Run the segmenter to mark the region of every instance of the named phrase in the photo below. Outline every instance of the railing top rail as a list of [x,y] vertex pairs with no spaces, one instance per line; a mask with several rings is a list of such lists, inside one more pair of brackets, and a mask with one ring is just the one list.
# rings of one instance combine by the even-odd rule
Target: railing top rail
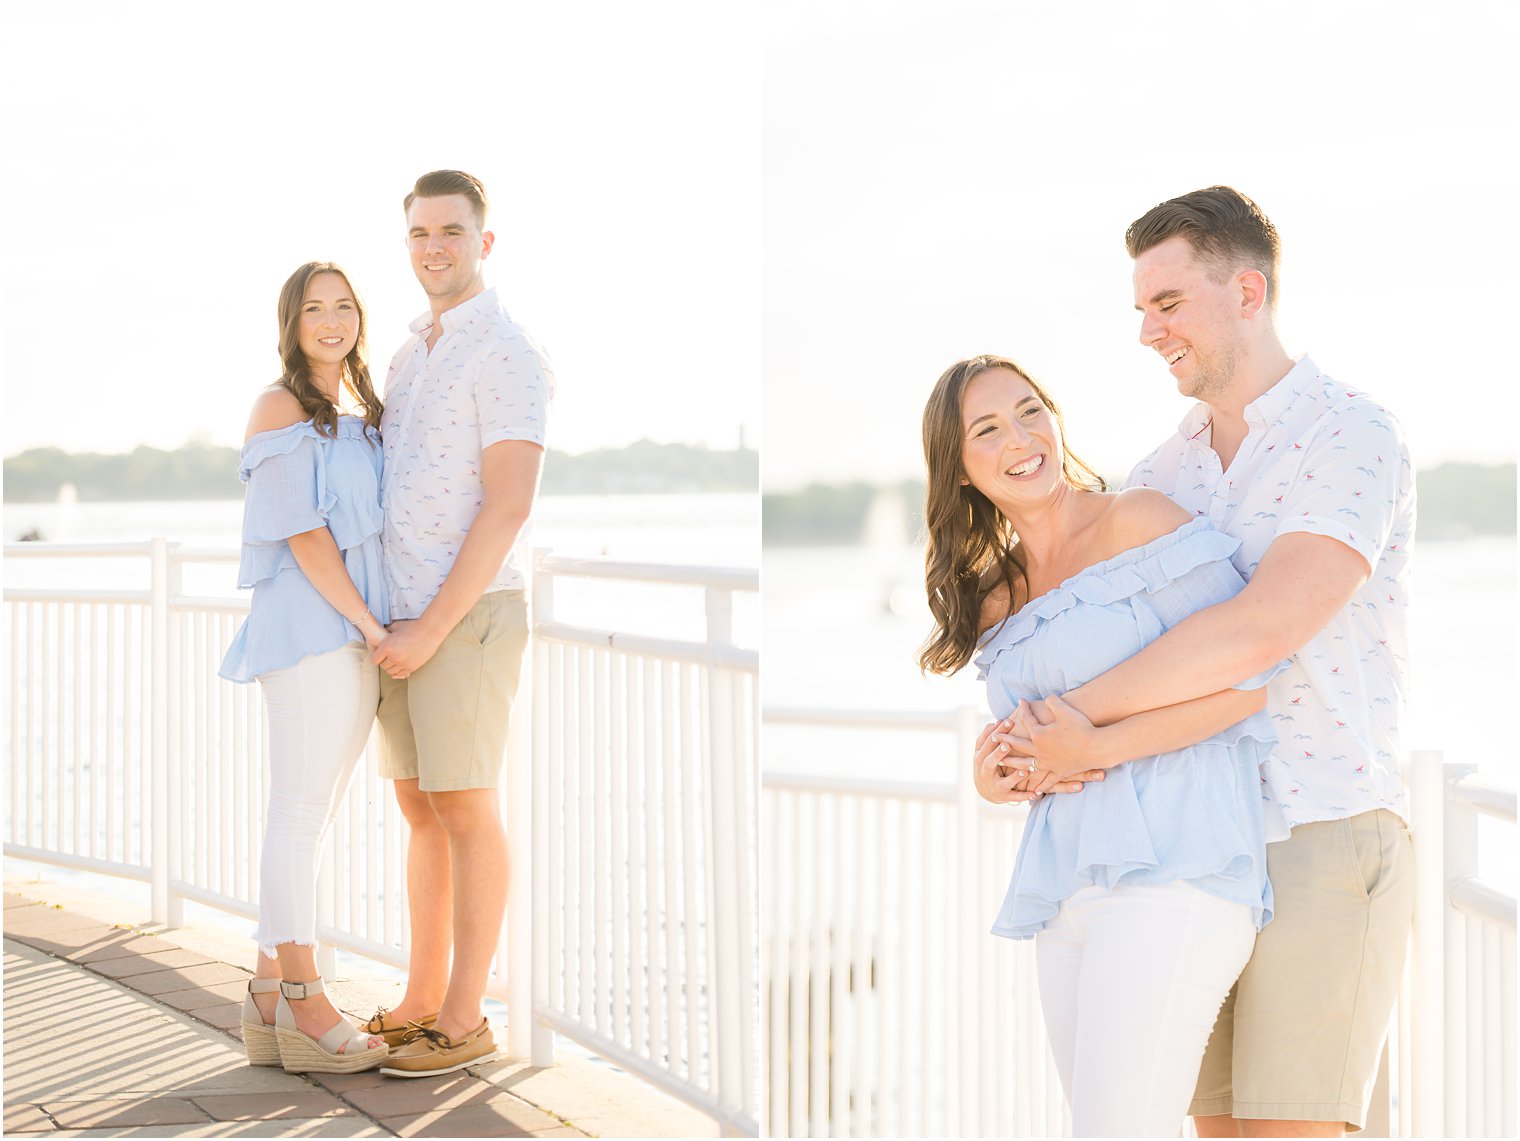
[[772,724],[866,729],[875,728],[902,728],[929,731],[954,731],[958,725],[959,710],[896,710],[828,709],[767,706],[762,712],[762,722]]
[[919,782],[885,779],[864,783],[856,776],[832,775],[764,770],[762,774],[762,788],[767,791],[785,791],[846,794],[851,796],[955,802],[957,794],[956,786],[950,782]]
[[28,542],[5,543],[3,549],[5,558],[95,557],[112,558],[139,556],[146,557],[151,554],[152,544],[148,541],[129,543],[61,543],[36,541]]
[[537,571],[550,575],[611,579],[679,585],[713,586],[742,591],[757,591],[759,587],[759,569],[713,566],[685,566],[656,563],[625,561],[599,557],[555,555],[541,548],[536,550],[533,565]]
[[1517,819],[1517,793],[1515,789],[1506,787],[1486,776],[1478,773],[1469,772],[1450,780],[1449,795],[1458,803],[1482,813],[1515,823]]
[[1517,902],[1514,896],[1508,895],[1479,879],[1468,877],[1449,884],[1449,896],[1451,904],[1459,910],[1507,928],[1511,931],[1517,930]]
[[152,593],[148,590],[80,589],[6,587],[4,591],[4,601],[22,603],[107,604],[146,604],[152,601]]
[[237,564],[242,556],[239,549],[227,547],[176,547],[171,545],[171,560],[181,563],[214,564]]
[[612,650],[635,655],[668,659],[757,674],[759,667],[759,655],[757,651],[715,642],[687,642],[629,633],[601,630],[555,622],[541,622],[534,625],[534,634],[541,640],[599,650]]

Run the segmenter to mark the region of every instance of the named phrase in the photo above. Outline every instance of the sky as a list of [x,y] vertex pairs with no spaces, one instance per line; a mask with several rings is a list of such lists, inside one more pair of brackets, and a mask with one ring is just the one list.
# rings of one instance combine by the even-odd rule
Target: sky
[[1417,468],[1452,460],[1512,462],[1517,418],[1510,296],[1517,255],[1515,5],[1502,3],[1342,3],[1291,4],[967,3],[777,4],[767,7],[764,79],[764,365],[767,490],[857,479],[892,481],[921,474],[920,419],[924,400],[941,371],[963,357],[990,352],[1019,360],[1063,405],[1071,447],[1105,473],[1119,476],[1174,429],[1188,408],[1156,353],[1140,347],[1124,229],[1153,204],[1206,185],[1231,184],[1257,201],[1278,228],[1285,251],[1277,325],[1291,355],[1307,352],[1330,375],[1385,401],[1404,425]]
[[254,4],[5,0],[0,13],[7,62],[0,72],[0,202],[10,223],[0,312],[3,454],[37,446],[121,453],[138,445],[241,444],[253,396],[278,376],[276,302],[280,284],[303,261],[328,258],[346,266],[368,308],[371,367],[379,376],[426,302],[406,258],[401,200],[421,173],[443,167],[477,174],[491,193],[496,243],[485,269],[506,308],[550,353],[559,381],[549,445],[574,453],[647,439],[725,447],[760,443],[760,38],[755,11],[743,6],[682,3],[487,2]]

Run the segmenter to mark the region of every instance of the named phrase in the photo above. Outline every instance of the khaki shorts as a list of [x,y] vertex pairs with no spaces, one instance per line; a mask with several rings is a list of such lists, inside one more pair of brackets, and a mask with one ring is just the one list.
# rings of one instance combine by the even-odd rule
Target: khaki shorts
[[1345,819],[1298,825],[1287,840],[1267,845],[1268,868],[1275,899],[1275,916],[1259,935],[1253,953],[1218,1016],[1207,1047],[1189,1114],[1231,1114],[1238,1119],[1344,1122],[1351,1131],[1362,1129],[1402,973],[1413,911],[1414,868],[1410,837],[1404,823],[1388,810],[1376,810]]
[[379,775],[392,780],[418,779],[421,791],[448,791],[497,787],[507,743],[511,710],[518,690],[528,632],[525,592],[512,589],[485,594],[445,638],[434,656],[406,679],[397,681],[381,671],[378,719],[383,733]]

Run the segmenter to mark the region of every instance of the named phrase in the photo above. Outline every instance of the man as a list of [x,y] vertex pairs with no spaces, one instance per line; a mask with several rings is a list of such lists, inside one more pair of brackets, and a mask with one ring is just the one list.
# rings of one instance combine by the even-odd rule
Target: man
[[[1362,1126],[1400,977],[1413,905],[1413,867],[1399,775],[1399,716],[1406,688],[1406,613],[1414,508],[1413,474],[1397,424],[1379,404],[1325,376],[1306,355],[1293,362],[1281,345],[1273,320],[1280,259],[1277,231],[1252,201],[1229,187],[1210,187],[1161,204],[1133,223],[1127,233],[1142,343],[1162,356],[1183,395],[1198,399],[1177,432],[1136,467],[1126,486],[1152,486],[1243,543],[1233,560],[1249,584],[1236,598],[1193,615],[1124,663],[1039,710],[1028,733],[1042,769],[1068,734],[1217,691],[1291,658],[1291,666],[1269,683],[1268,706],[1280,739],[1261,774],[1270,873],[1277,910],[1214,1025],[1191,1109],[1201,1136],[1337,1136]],[[978,752],[977,787],[991,800],[1023,799],[996,765],[1019,734],[993,734]],[[1068,754],[1028,786],[1037,790],[1083,766]]]
[[480,1061],[496,1051],[482,1005],[490,963],[496,951],[506,904],[507,851],[496,791],[528,632],[524,583],[515,547],[530,514],[540,474],[553,378],[546,356],[507,315],[482,277],[495,237],[486,227],[487,195],[477,178],[447,169],[423,175],[404,201],[410,262],[430,304],[389,366],[384,412],[383,540],[395,622],[372,656],[382,670],[379,717],[384,741],[382,774],[391,780],[410,828],[406,880],[411,942],[407,990],[395,1010],[378,1012],[365,1027],[394,1047],[381,1073],[404,1077],[446,1073]]

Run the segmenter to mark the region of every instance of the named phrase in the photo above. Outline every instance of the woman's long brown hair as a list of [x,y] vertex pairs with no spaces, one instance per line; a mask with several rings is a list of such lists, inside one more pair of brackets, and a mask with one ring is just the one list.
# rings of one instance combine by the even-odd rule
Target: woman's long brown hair
[[[923,441],[927,471],[925,518],[927,534],[926,589],[935,627],[919,654],[921,670],[951,675],[970,662],[980,637],[981,607],[986,596],[1001,584],[1009,593],[1011,607],[1016,596],[1015,583],[1027,580],[1025,561],[1012,523],[974,486],[964,485],[962,401],[970,380],[991,369],[1009,369],[1027,382],[1055,419],[1064,445],[1065,429],[1061,413],[1044,388],[1019,365],[1005,358],[985,354],[955,363],[940,376],[924,408]],[[1061,475],[1074,487],[1084,490],[1105,490],[1103,478],[1065,447]]]
[[333,262],[308,262],[299,267],[282,286],[278,301],[279,345],[282,373],[278,381],[293,394],[319,431],[331,437],[336,435],[337,405],[325,395],[312,379],[309,365],[299,343],[301,311],[307,288],[312,278],[321,273],[333,273],[343,278],[355,303],[358,317],[356,342],[343,361],[347,381],[365,409],[365,423],[378,431],[383,407],[373,388],[367,362],[366,318],[363,305],[346,272]]

